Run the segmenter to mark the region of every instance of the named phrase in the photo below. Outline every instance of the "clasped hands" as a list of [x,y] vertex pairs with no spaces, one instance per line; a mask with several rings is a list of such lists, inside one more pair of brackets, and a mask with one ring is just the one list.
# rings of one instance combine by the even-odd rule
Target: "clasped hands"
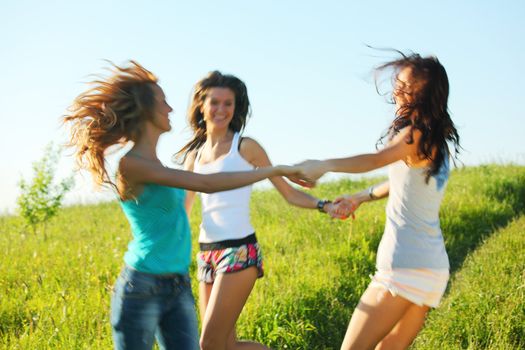
[[296,164],[291,167],[293,170],[293,174],[287,175],[287,178],[291,181],[304,187],[310,188],[315,186],[317,180],[322,176],[328,171],[323,161],[317,160],[307,160],[300,163]]
[[344,220],[348,218],[348,217],[352,217],[352,219],[355,219],[355,212],[359,205],[353,196],[349,195],[343,195],[336,198],[333,202],[326,205],[325,208],[326,213],[332,217],[332,218]]
[[[294,175],[288,175],[287,178],[291,181],[304,187],[311,188],[315,186],[317,180],[328,171],[327,167],[324,161],[316,160],[307,160],[293,166],[295,171]],[[360,204],[356,197],[351,195],[343,195],[338,197],[332,202],[327,204],[325,207],[325,212],[333,218],[342,219],[346,219],[350,216],[355,219],[354,213]]]

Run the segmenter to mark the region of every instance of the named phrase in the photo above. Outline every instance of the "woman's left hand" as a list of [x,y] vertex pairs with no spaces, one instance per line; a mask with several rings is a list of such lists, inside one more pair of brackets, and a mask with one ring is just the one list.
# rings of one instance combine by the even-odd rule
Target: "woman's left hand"
[[341,208],[340,205],[332,202],[332,203],[327,204],[325,210],[326,212],[331,218],[345,220],[343,219],[347,219],[351,214],[351,211],[350,211],[345,208]]
[[355,220],[355,211],[357,210],[361,203],[357,198],[357,196],[353,195],[342,195],[344,196],[337,197],[334,201],[334,214],[345,219],[351,216]]

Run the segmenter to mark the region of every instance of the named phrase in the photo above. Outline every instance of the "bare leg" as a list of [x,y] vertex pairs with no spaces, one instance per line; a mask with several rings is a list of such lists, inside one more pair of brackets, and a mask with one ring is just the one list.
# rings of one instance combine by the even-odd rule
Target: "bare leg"
[[[201,349],[206,350],[211,349],[215,350],[252,349],[269,349],[260,344],[252,342],[237,342],[235,334],[235,324],[256,281],[258,272],[256,267],[252,267],[235,273],[219,274],[211,288],[204,312],[201,340]],[[207,293],[207,287],[201,285],[201,292]],[[207,301],[203,298],[201,304],[201,315],[202,313],[202,305]]]
[[381,341],[376,347],[376,350],[387,350],[404,349],[408,348],[415,338],[424,324],[426,316],[430,308],[427,306],[420,306],[413,304],[389,333]]
[[[201,320],[204,320],[207,306],[210,298],[211,292],[213,287],[213,283],[208,283],[200,282],[199,289],[199,306],[200,310]],[[231,332],[227,342],[227,349],[234,349],[237,342],[235,328],[232,332]]]
[[369,286],[362,296],[358,305],[354,311],[341,348],[343,350],[357,349],[361,350],[368,349],[374,349],[377,344],[390,332],[411,306],[415,304],[399,296],[394,297],[388,290],[381,288]]
[[210,283],[200,282],[199,287],[199,308],[201,320],[201,322],[204,322],[205,314],[208,303],[211,293],[213,285],[213,283]]

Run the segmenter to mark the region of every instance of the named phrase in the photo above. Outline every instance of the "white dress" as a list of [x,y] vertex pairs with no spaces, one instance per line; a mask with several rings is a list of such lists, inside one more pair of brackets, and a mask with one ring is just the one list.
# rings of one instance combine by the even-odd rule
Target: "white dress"
[[444,293],[449,277],[449,263],[440,226],[439,215],[439,210],[449,175],[449,161],[446,157],[438,173],[430,178],[426,184],[426,168],[415,168],[407,166],[404,161],[395,162],[389,166],[389,197],[386,209],[386,221],[385,230],[378,249],[376,265],[377,271],[372,278],[374,286],[381,286],[387,288],[392,294],[401,296],[416,304],[437,307]]

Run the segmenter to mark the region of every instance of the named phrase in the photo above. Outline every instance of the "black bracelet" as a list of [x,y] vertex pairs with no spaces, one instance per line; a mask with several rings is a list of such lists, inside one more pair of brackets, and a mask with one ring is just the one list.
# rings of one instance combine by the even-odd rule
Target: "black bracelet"
[[332,203],[332,201],[324,199],[323,200],[319,200],[317,203],[317,209],[321,212],[326,213],[325,209],[324,211],[324,206],[329,203]]
[[378,197],[374,195],[373,190],[374,190],[374,186],[370,186],[368,190],[368,194],[370,199],[374,200],[378,199]]

